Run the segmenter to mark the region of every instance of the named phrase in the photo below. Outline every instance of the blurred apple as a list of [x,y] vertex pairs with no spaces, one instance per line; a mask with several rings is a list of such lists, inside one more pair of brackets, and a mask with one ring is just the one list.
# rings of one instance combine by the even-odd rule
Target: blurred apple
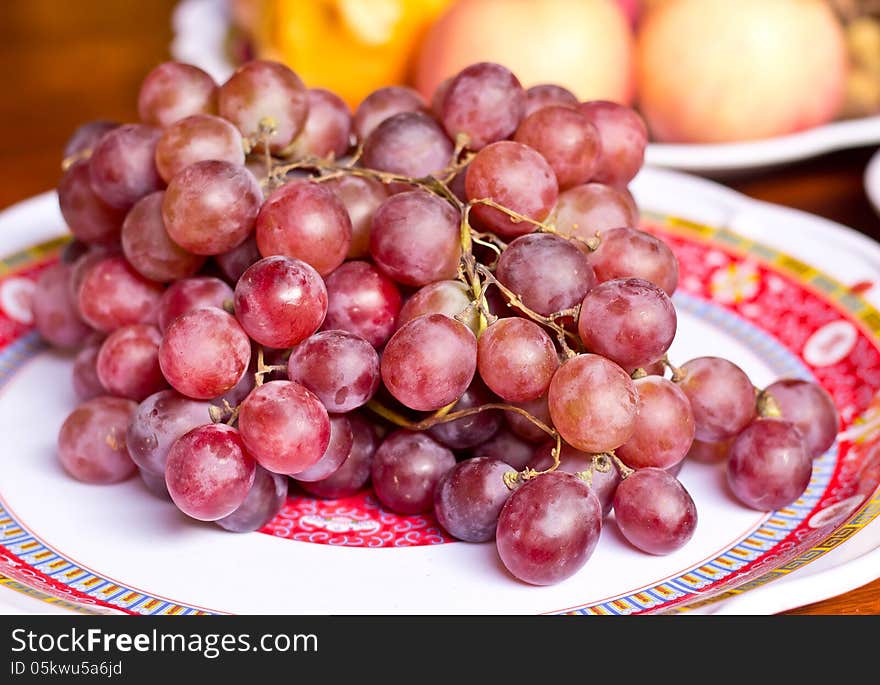
[[475,62],[490,61],[502,64],[515,73],[525,87],[545,83],[556,83],[569,89],[581,100],[610,100],[630,105],[634,96],[633,60],[633,36],[629,20],[619,0],[457,0],[431,27],[422,46],[415,74],[415,86],[428,99],[443,80]]
[[847,73],[847,55],[842,25],[824,0],[667,0],[651,3],[641,18],[636,57],[640,107],[655,141],[699,143],[740,141],[788,134],[828,122],[841,112]]

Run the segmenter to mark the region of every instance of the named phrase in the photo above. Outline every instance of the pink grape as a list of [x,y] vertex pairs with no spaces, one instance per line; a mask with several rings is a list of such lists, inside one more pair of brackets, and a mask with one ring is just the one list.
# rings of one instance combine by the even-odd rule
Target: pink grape
[[[548,434],[524,416],[516,412],[510,411],[504,413],[506,421],[513,433],[522,439],[532,443],[538,443],[546,440]],[[549,408],[547,395],[545,394],[538,398],[524,402],[513,403],[514,405],[526,411],[532,416],[552,428],[552,419]]]
[[201,255],[216,255],[229,251],[244,242],[252,231],[263,200],[262,192],[256,179],[244,166],[217,160],[206,160],[192,164],[173,177],[163,198],[163,216],[167,232],[173,241],[190,252]]
[[247,268],[262,258],[258,248],[255,235],[251,234],[244,242],[228,251],[213,257],[215,262],[228,282],[235,284]]
[[512,493],[504,505],[499,516],[496,532],[496,545],[501,560],[509,572],[518,579],[534,585],[552,585],[571,577],[585,565],[595,550],[602,528],[602,511],[597,497],[581,479],[568,473],[554,472],[538,476],[528,481]]
[[511,493],[504,481],[504,475],[512,470],[508,464],[497,459],[473,458],[460,462],[451,468],[440,478],[435,489],[433,509],[439,523],[453,537],[468,542],[485,542],[494,538],[500,512]]
[[216,520],[217,525],[230,532],[241,533],[249,532],[258,530],[267,524],[279,513],[286,501],[288,492],[288,480],[285,476],[271,473],[260,466],[256,464],[253,484],[243,502],[236,510],[224,517]]
[[375,347],[381,347],[393,334],[402,299],[398,286],[371,263],[366,261],[351,261],[343,264],[326,278],[326,285],[328,302],[326,318],[323,325],[324,330],[342,330],[362,337]]
[[371,479],[376,496],[383,505],[396,513],[408,515],[424,513],[432,511],[434,491],[442,476],[457,463],[452,452],[425,433],[399,430],[386,436],[373,456],[371,468]]
[[707,442],[694,439],[687,455],[687,459],[708,464],[720,463],[726,461],[729,453],[729,449],[733,439],[716,442]]
[[510,402],[522,402],[537,399],[546,393],[554,374],[559,366],[559,359],[552,339],[539,325],[527,319],[516,317],[498,319],[484,331],[478,341],[477,363],[480,377],[492,391],[504,400]]
[[89,156],[100,138],[107,132],[119,126],[119,123],[105,120],[95,120],[86,123],[78,127],[69,138],[64,147],[63,158],[65,160],[80,156],[84,159]]
[[525,91],[526,99],[525,108],[523,116],[527,117],[536,111],[544,107],[553,106],[562,106],[572,108],[577,108],[579,104],[577,97],[569,90],[561,86],[553,84],[540,84],[530,87]]
[[540,153],[547,161],[555,174],[560,191],[587,182],[593,177],[599,161],[601,153],[599,134],[596,128],[584,114],[572,107],[551,105],[544,107],[524,118],[520,123],[514,135],[514,140],[527,145]]
[[301,471],[289,475],[298,482],[310,482],[322,480],[328,477],[341,467],[348,457],[352,449],[354,440],[353,433],[349,420],[345,415],[333,415],[329,417],[330,423],[330,438],[327,448],[317,462]]
[[241,380],[249,365],[251,354],[251,346],[247,335],[233,316],[218,308],[206,307],[188,311],[174,319],[166,328],[159,350],[159,362],[163,374],[172,387],[182,394],[194,399],[210,399],[218,397],[232,388]]
[[638,394],[632,380],[626,372],[608,359],[595,354],[582,354],[565,361],[557,371],[551,382],[548,394],[548,405],[554,425],[564,440],[579,450],[593,453],[606,452],[616,448],[631,438],[635,429],[638,410]]
[[223,118],[208,114],[196,114],[179,120],[170,125],[163,131],[156,148],[156,168],[165,182],[169,183],[175,175],[193,163],[210,160],[217,160],[240,166],[245,164],[245,154],[242,136],[233,124]]
[[31,304],[34,324],[41,337],[52,345],[61,348],[73,348],[83,343],[92,330],[82,319],[78,311],[78,307],[71,290],[72,265],[59,262],[50,266],[41,272],[37,280],[32,296]]
[[534,233],[519,237],[510,243],[499,258],[495,275],[501,283],[519,296],[525,306],[537,313],[546,316],[579,305],[587,293],[596,283],[596,278],[586,256],[571,242],[552,234]]
[[324,321],[328,308],[328,293],[323,280],[316,270],[303,261],[283,256],[275,256],[262,259],[248,268],[235,286],[234,303],[236,316],[247,334],[260,344],[276,348],[287,348],[292,347],[316,332]]
[[[612,509],[614,496],[617,487],[621,481],[620,472],[612,462],[607,458],[597,464],[594,460],[594,455],[577,450],[566,443],[562,442],[558,471],[575,475],[588,471],[592,474],[589,479],[584,481],[598,498],[602,511],[603,518],[608,516]],[[554,463],[551,450],[557,445],[554,438],[546,441],[535,450],[532,459],[528,462],[527,466],[537,471],[543,471],[552,467]]]
[[502,140],[513,134],[525,111],[526,95],[517,77],[508,69],[498,64],[486,62],[469,65],[457,74],[450,83],[443,98],[441,120],[446,131],[453,140],[460,135],[467,135],[467,147],[472,150],[480,150],[493,142]]
[[107,390],[102,385],[97,373],[97,359],[101,344],[93,344],[82,347],[75,357],[72,369],[72,382],[75,395],[81,401],[86,401],[98,396],[107,394]]
[[237,430],[225,424],[211,424],[198,427],[186,433],[175,441],[168,453],[165,471],[166,483],[169,494],[177,507],[188,516],[203,521],[215,521],[231,514],[244,503],[255,479],[255,462],[245,447]]
[[308,89],[308,114],[304,127],[290,146],[290,153],[298,157],[338,158],[344,156],[351,144],[352,116],[347,104],[336,94],[328,90],[320,88]]
[[[429,116],[421,112],[404,112],[387,118],[371,132],[364,142],[362,160],[363,165],[372,169],[415,178],[437,175],[445,169],[452,161],[453,145],[440,126]],[[400,190],[409,188],[407,183],[397,183],[391,190]]]
[[813,459],[820,456],[833,445],[841,426],[840,417],[831,395],[821,386],[816,383],[797,379],[781,379],[768,386],[764,391],[776,401],[783,418],[794,424],[803,435],[807,451]]
[[477,344],[473,332],[461,323],[442,314],[431,314],[412,320],[395,332],[385,347],[380,364],[382,379],[387,389],[396,399],[409,408],[420,411],[432,411],[441,408],[461,397],[473,379],[476,368]]
[[439,280],[422,287],[410,296],[403,305],[397,318],[397,324],[398,328],[413,319],[426,314],[440,313],[454,318],[456,317],[476,333],[479,326],[479,310],[471,305],[471,296],[469,287],[458,280]]
[[148,324],[131,324],[117,329],[105,339],[98,354],[96,368],[99,380],[108,393],[140,402],[150,395],[168,386],[159,365],[158,353],[162,337],[158,327]]
[[[483,443],[495,434],[503,422],[503,416],[499,410],[485,410],[471,415],[436,424],[429,429],[430,434],[441,443],[453,449],[463,449],[470,448]],[[465,391],[449,412],[454,413],[497,401],[480,381],[475,380]]]
[[580,111],[591,121],[598,131],[601,144],[601,153],[598,166],[593,179],[601,183],[622,187],[627,185],[643,166],[648,134],[647,127],[643,119],[634,109],[609,101],[594,100],[580,104]]
[[423,286],[438,280],[451,279],[456,276],[461,255],[460,236],[460,219],[456,211],[446,202],[422,189],[396,194],[388,198],[375,212],[372,220],[370,239],[370,253],[377,266],[390,277],[401,284],[413,286]]
[[[540,153],[524,144],[513,141],[499,141],[482,148],[469,164],[465,179],[465,190],[469,201],[488,199],[532,220],[541,221],[548,217],[558,198],[558,185],[553,170]],[[504,238],[514,238],[534,231],[535,225],[528,221],[516,219],[496,208],[484,205],[475,205],[471,210],[471,215],[480,225]]]
[[62,467],[74,478],[85,483],[106,484],[120,482],[134,475],[136,468],[129,456],[125,438],[127,427],[137,406],[135,402],[127,399],[108,396],[100,396],[82,403],[67,416],[60,429],[57,442],[58,456]]
[[279,380],[265,383],[253,390],[240,406],[238,426],[245,444],[258,462],[265,468],[274,473],[288,474],[302,472],[317,463],[325,453],[330,442],[331,429],[329,416],[324,406],[315,395],[299,383]]
[[350,259],[359,259],[369,256],[369,246],[372,217],[375,212],[388,196],[386,189],[380,182],[373,179],[355,176],[343,176],[325,183],[326,187],[333,191],[345,206],[352,224],[352,237],[346,257]]
[[184,396],[171,389],[165,389],[157,392],[144,399],[137,407],[127,428],[126,441],[131,458],[141,471],[153,474],[164,474],[168,453],[175,441],[186,433],[200,426],[211,423],[210,406],[208,402],[194,400]]
[[371,422],[357,413],[351,413],[347,415],[353,438],[351,450],[342,465],[330,475],[323,479],[311,482],[301,482],[300,486],[309,493],[322,498],[337,499],[354,495],[366,486],[370,478],[372,458],[379,444],[379,438]]
[[299,76],[286,65],[268,60],[253,60],[239,67],[220,88],[218,98],[218,109],[221,116],[236,125],[242,135],[256,141],[260,135],[262,123],[272,128],[265,138],[272,152],[279,152],[290,144],[299,134],[305,125],[308,114],[308,91]]
[[694,418],[690,403],[683,391],[672,381],[656,376],[646,376],[634,381],[639,398],[639,410],[633,436],[615,450],[617,455],[628,467],[635,468],[655,467],[665,469],[674,466],[684,459],[694,440]]
[[756,415],[755,400],[755,389],[745,372],[734,363],[722,358],[709,356],[692,359],[681,366],[683,377],[679,385],[691,403],[695,422],[695,438],[702,441],[716,442],[732,438],[747,426]]
[[155,323],[162,290],[162,285],[145,278],[133,269],[123,256],[112,255],[98,259],[85,270],[78,288],[77,303],[80,314],[84,321],[97,330],[108,333],[122,326],[137,323]]
[[534,457],[535,445],[521,439],[509,429],[502,426],[492,437],[476,446],[471,451],[474,457],[483,457],[501,460],[516,470],[522,470]]
[[96,145],[89,160],[90,183],[95,193],[108,205],[121,209],[128,209],[142,197],[163,187],[164,183],[155,165],[155,152],[161,133],[160,129],[142,124],[126,124],[113,129],[102,136]]
[[364,405],[373,397],[380,383],[379,356],[374,347],[366,340],[354,334],[337,330],[329,330],[314,334],[292,349],[287,366],[289,379],[300,383],[317,395],[330,413],[346,413]]
[[[109,256],[117,255],[121,255],[121,248],[117,242],[105,244],[91,244],[87,245],[85,250],[75,257],[70,263],[71,267],[70,282],[70,290],[75,300],[77,300],[82,283],[88,271],[91,267]],[[61,261],[66,262],[63,258]]]
[[173,320],[182,314],[197,308],[212,307],[223,309],[225,304],[233,301],[233,289],[220,279],[210,276],[194,276],[174,281],[162,294],[158,306],[158,322],[161,331],[165,332]]
[[608,230],[621,227],[636,227],[639,222],[638,211],[629,198],[622,191],[607,185],[591,182],[570,188],[560,193],[550,220],[561,235],[583,241],[589,240],[598,234],[600,238]]
[[304,261],[325,277],[345,260],[351,240],[352,229],[350,217],[342,201],[329,189],[320,184],[305,180],[288,182],[270,194],[260,210],[256,220],[256,239],[261,254],[265,257],[281,255]]
[[663,469],[648,467],[631,472],[617,487],[613,505],[615,521],[624,538],[640,550],[655,555],[666,555],[683,547],[692,537],[696,528],[698,519],[696,507],[690,494],[676,478]]
[[142,122],[156,126],[165,127],[191,115],[216,113],[218,85],[207,72],[191,64],[170,61],[160,64],[150,71],[142,83],[137,100],[138,115]]
[[425,111],[426,103],[420,94],[411,88],[403,86],[386,86],[373,91],[360,102],[354,114],[352,124],[353,130],[358,140],[362,142],[383,122],[390,117],[400,113]]
[[148,491],[154,496],[163,500],[170,501],[171,499],[167,486],[164,473],[157,474],[138,468],[138,474],[142,482]]
[[618,227],[602,232],[598,248],[586,255],[600,282],[622,278],[638,278],[646,280],[661,288],[670,296],[676,291],[679,278],[679,263],[673,252],[665,242],[645,232],[630,227]]
[[744,428],[731,442],[727,464],[727,481],[736,498],[747,506],[760,511],[771,511],[787,506],[799,498],[807,488],[812,474],[813,458],[807,450],[803,435],[795,425],[787,421],[760,417]]
[[431,106],[430,110],[433,116],[438,119],[442,116],[442,112],[443,102],[448,89],[452,82],[454,76],[448,76],[441,81],[434,91],[431,98]]
[[80,160],[71,165],[64,173],[58,185],[57,192],[60,210],[63,218],[71,232],[77,239],[87,243],[103,243],[112,242],[118,239],[121,227],[127,210],[107,204],[92,188],[90,179],[89,162],[85,160]]
[[677,328],[677,316],[673,303],[662,289],[651,283],[640,279],[631,278],[606,281],[592,288],[585,296],[581,306],[578,322],[578,333],[587,349],[604,356],[627,369],[631,369],[648,365],[663,357],[673,342]]
[[162,210],[164,191],[157,191],[140,199],[129,211],[122,226],[121,239],[122,250],[131,266],[146,278],[159,282],[168,282],[192,276],[201,268],[205,261],[205,257],[188,252],[171,240],[165,228]]

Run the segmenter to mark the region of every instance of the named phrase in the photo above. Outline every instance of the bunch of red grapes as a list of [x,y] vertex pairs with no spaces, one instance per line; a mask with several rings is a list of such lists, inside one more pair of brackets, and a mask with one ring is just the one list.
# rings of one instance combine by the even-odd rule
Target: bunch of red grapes
[[475,63],[441,85],[430,104],[409,88],[392,86],[372,92],[353,113],[333,92],[307,87],[290,68],[268,60],[243,64],[222,86],[194,65],[163,63],[146,76],[138,97],[139,123],[90,122],[76,131],[66,148],[57,198],[73,238],[58,263],[42,272],[32,303],[38,331],[53,346],[77,349],[72,380],[81,403],[64,421],[57,443],[61,464],[76,480],[112,484],[139,473],[146,485],[191,517],[237,532],[258,530],[278,513],[292,487],[322,498],[345,498],[370,486],[383,507],[403,515],[432,512],[449,535],[471,543],[495,540],[500,558],[514,576],[532,584],[553,584],[576,573],[592,554],[604,525],[616,525],[633,546],[652,554],[669,554],[690,540],[697,524],[696,504],[676,476],[684,458],[725,461],[730,489],[745,505],[768,511],[798,499],[810,480],[813,460],[832,445],[840,425],[834,404],[821,386],[785,379],[759,391],[732,361],[704,356],[674,367],[665,356],[676,333],[677,260],[665,242],[639,229],[639,213],[627,186],[643,164],[647,129],[634,110],[606,101],[579,102],[571,92],[551,84],[524,89],[513,73],[496,63]]

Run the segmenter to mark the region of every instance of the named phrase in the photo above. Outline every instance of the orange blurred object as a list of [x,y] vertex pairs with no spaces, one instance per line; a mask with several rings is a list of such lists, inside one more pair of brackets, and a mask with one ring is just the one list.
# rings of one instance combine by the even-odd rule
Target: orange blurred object
[[250,36],[255,56],[277,60],[287,64],[311,87],[321,87],[334,91],[354,109],[371,91],[383,86],[408,82],[412,61],[426,30],[452,0],[233,0],[233,19],[238,29]]
[[419,55],[414,85],[427,99],[443,80],[474,62],[487,61],[500,63],[515,73],[525,87],[546,83],[554,83],[568,88],[581,100],[606,99],[629,105],[634,99],[633,37],[630,20],[618,0],[456,0],[429,30]]

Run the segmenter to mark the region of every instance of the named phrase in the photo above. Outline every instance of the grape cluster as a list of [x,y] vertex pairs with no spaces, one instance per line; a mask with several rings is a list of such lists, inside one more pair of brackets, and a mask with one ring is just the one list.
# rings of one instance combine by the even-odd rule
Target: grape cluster
[[77,129],[67,146],[57,196],[72,237],[59,262],[42,272],[33,299],[35,326],[52,346],[78,349],[73,368],[74,390],[81,401],[60,428],[57,455],[70,476],[89,483],[114,483],[139,473],[149,490],[169,499],[186,515],[237,532],[256,530],[275,517],[292,487],[319,498],[342,498],[370,487],[385,508],[404,515],[432,512],[450,536],[473,543],[495,540],[500,558],[514,576],[531,584],[554,584],[572,575],[588,560],[611,519],[634,546],[651,554],[669,554],[690,540],[697,524],[696,505],[676,474],[685,458],[726,462],[730,489],[746,505],[767,511],[796,500],[809,482],[813,459],[831,446],[839,426],[833,402],[821,386],[785,379],[759,391],[733,362],[705,356],[674,367],[666,357],[676,332],[677,260],[666,243],[639,229],[639,211],[626,186],[642,166],[647,130],[635,111],[609,102],[580,102],[566,89],[546,84],[525,90],[511,71],[492,62],[470,65],[441,86],[430,104],[408,88],[391,86],[369,95],[353,114],[331,91],[309,88],[285,65],[259,59],[243,65],[222,85],[192,65],[164,62],[147,76],[139,93],[137,123],[92,122]]

